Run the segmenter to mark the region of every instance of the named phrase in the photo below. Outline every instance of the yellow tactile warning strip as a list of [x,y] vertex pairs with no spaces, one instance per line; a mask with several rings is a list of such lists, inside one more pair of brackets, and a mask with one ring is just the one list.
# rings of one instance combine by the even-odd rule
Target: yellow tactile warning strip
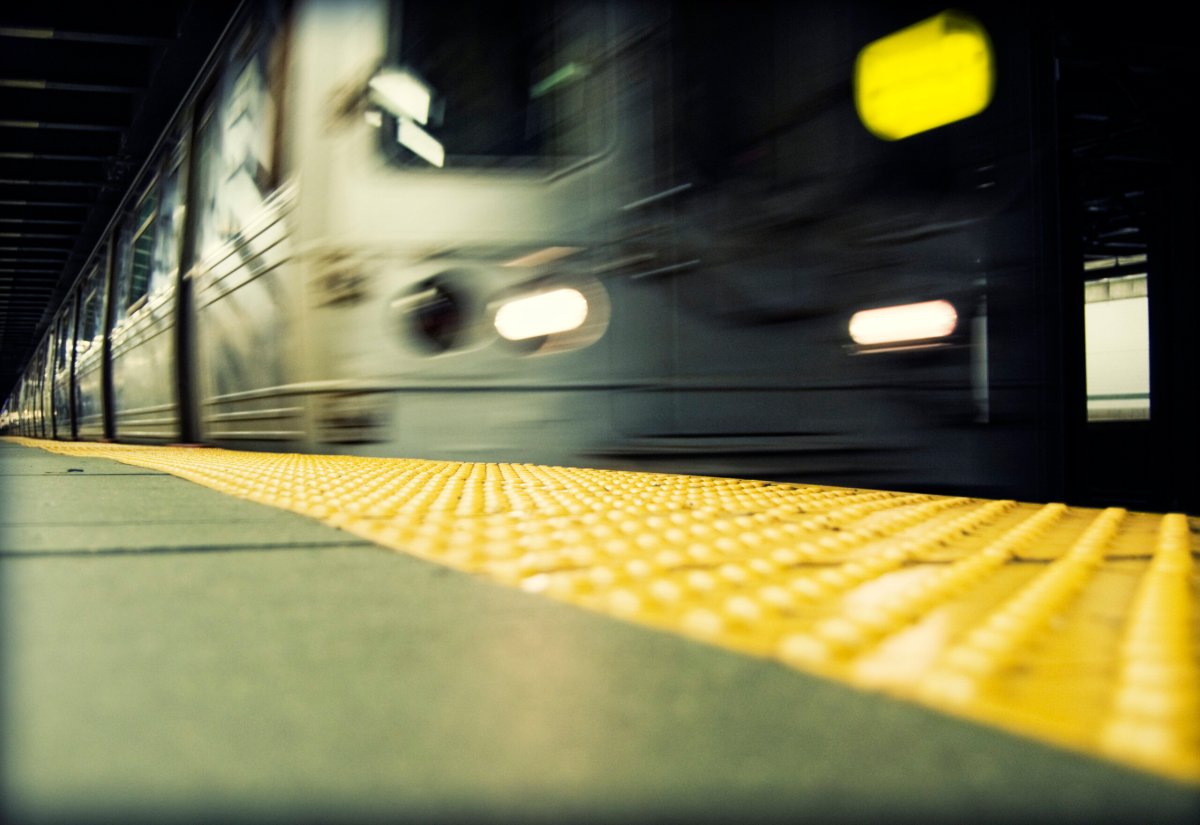
[[260,453],[9,439],[63,454],[102,457],[161,470],[237,496],[303,513],[392,548],[599,611],[781,662],[864,689],[882,692],[1189,782],[1200,782],[1200,660],[1195,565],[1198,524],[1181,514],[1159,515],[939,496],[690,476],[537,466]]

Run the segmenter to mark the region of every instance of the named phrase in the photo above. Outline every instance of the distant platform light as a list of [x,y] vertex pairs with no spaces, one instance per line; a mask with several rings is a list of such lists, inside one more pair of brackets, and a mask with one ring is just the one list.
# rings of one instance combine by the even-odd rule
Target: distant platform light
[[588,301],[580,291],[568,287],[512,299],[498,308],[494,322],[497,332],[506,339],[516,341],[571,331],[583,326],[588,314]]
[[952,304],[944,300],[924,302],[865,310],[855,313],[849,322],[849,333],[854,342],[862,346],[874,346],[890,344],[902,344],[944,338],[952,334],[957,326],[958,316]]
[[995,81],[995,61],[989,38],[981,24],[971,16],[952,10],[948,10],[870,43],[860,51],[856,61],[854,80],[856,107],[861,121],[873,134],[885,140],[898,140],[976,115],[986,109],[992,99]]

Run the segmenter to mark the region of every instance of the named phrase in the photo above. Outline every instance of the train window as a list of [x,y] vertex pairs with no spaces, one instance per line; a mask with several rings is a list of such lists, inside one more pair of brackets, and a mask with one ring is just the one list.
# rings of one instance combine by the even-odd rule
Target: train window
[[66,309],[59,321],[56,333],[56,343],[55,370],[60,372],[66,369],[68,364],[69,342],[73,336],[72,321],[73,304],[69,301],[65,305]]
[[987,33],[977,21],[961,12],[946,11],[868,44],[858,55],[854,75],[855,103],[862,123],[875,135],[885,140],[898,140],[970,117],[983,111],[991,101],[994,83],[994,61]]
[[197,156],[196,207],[198,211],[196,249],[198,256],[202,258],[218,247],[223,241],[219,226],[219,217],[217,197],[220,187],[218,178],[220,154],[221,123],[216,114],[216,101],[210,97],[204,101],[200,116],[195,149]]
[[1149,350],[1148,280],[1144,271],[1089,280],[1085,284],[1085,332],[1087,411],[1089,421],[1147,420],[1151,413]]
[[99,337],[103,334],[103,312],[104,306],[103,285],[104,281],[102,267],[97,263],[86,278],[84,284],[84,296],[80,322],[81,326],[78,342],[78,350],[82,352],[98,342]]
[[82,312],[82,319],[83,323],[80,332],[78,346],[81,351],[89,347],[95,334],[96,327],[95,318],[97,314],[98,297],[94,289],[88,291],[85,297]]
[[123,239],[124,255],[124,270],[127,274],[123,305],[127,310],[147,296],[152,271],[155,223],[158,216],[158,193],[156,184],[152,184],[137,205],[126,228],[126,234]]
[[593,41],[599,30],[585,6],[573,6],[569,9],[547,2],[500,3],[480,2],[454,3],[405,2],[392,32],[400,38],[391,45],[393,62],[412,69],[431,89],[434,101],[427,125],[421,128],[403,117],[384,130],[386,148],[396,162],[443,165],[450,167],[513,167],[553,165],[593,154],[598,148],[596,130],[589,125],[589,116],[597,107],[587,104],[588,80],[599,68]]
[[202,104],[197,144],[198,159],[197,206],[200,211],[196,252],[203,258],[228,241],[240,237],[245,227],[255,219],[277,184],[277,111],[282,69],[278,35],[282,28],[275,4],[261,4],[262,15],[247,22],[238,35],[218,84]]
[[171,286],[179,264],[180,244],[185,206],[184,199],[184,180],[186,173],[185,145],[181,133],[175,133],[166,146],[166,162],[159,193],[160,201],[156,235],[154,244],[152,274],[150,278],[149,293],[153,294]]
[[275,104],[269,83],[269,45],[265,27],[256,19],[244,30],[230,66],[229,86],[222,113],[224,132],[222,145],[223,189],[227,203],[226,234],[233,235],[250,221],[260,208],[273,185]]

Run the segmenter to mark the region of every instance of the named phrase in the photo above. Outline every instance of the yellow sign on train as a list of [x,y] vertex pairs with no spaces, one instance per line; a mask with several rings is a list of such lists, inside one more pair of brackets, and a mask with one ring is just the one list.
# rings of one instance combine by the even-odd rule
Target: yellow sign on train
[[898,140],[979,114],[991,103],[995,82],[995,63],[991,44],[985,30],[978,21],[962,12],[948,10],[870,43],[860,51],[856,61],[854,82],[855,102],[860,121],[876,136],[885,140]]

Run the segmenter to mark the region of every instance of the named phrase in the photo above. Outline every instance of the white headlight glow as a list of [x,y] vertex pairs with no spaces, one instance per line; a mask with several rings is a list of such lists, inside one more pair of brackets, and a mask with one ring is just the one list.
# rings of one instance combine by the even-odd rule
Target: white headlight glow
[[565,332],[579,328],[586,321],[588,313],[588,301],[578,289],[560,288],[553,290],[517,298],[504,303],[496,312],[494,324],[498,334],[509,340],[521,340]]
[[957,325],[957,314],[952,304],[944,300],[931,301],[866,310],[855,313],[849,323],[849,334],[856,344],[866,346],[902,343],[947,337],[953,333]]

